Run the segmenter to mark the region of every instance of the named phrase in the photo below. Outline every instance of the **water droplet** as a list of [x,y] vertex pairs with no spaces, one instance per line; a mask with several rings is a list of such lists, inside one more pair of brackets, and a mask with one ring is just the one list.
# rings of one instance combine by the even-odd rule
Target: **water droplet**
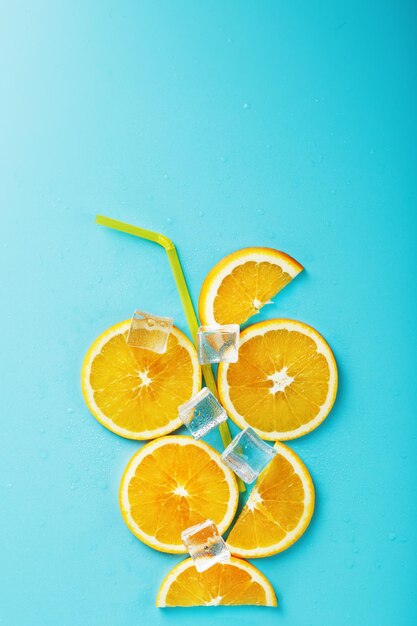
[[108,489],[108,483],[104,480],[99,480],[98,483],[97,482],[99,488],[104,491]]
[[355,564],[352,560],[348,560],[346,563],[347,568],[349,569],[353,569],[355,565]]
[[258,215],[263,216],[265,213],[266,212],[262,209],[258,209],[257,211]]
[[320,99],[319,98],[315,98],[314,102],[315,100],[315,103],[319,103],[320,101]]
[[396,533],[392,532],[391,531],[388,535],[388,537],[390,541],[394,541],[395,540],[397,536]]
[[398,537],[398,541],[401,543],[406,543],[408,542],[408,538],[404,536],[400,536],[402,537]]
[[357,554],[359,551],[359,550],[356,546],[353,550],[353,553]]
[[173,219],[169,217],[166,219],[167,224],[171,225],[172,223],[173,225]]
[[248,104],[250,103],[245,102],[243,105],[244,110],[245,109],[248,109],[250,105]]
[[168,179],[170,178],[168,174],[164,174],[163,178],[166,180],[170,180]]
[[67,408],[67,413],[70,414],[74,413],[74,409],[70,407],[71,408]]
[[205,214],[205,212],[203,211],[199,211],[198,213],[199,217],[203,217]]
[[7,483],[7,488],[12,488],[13,486],[13,484],[11,483]]

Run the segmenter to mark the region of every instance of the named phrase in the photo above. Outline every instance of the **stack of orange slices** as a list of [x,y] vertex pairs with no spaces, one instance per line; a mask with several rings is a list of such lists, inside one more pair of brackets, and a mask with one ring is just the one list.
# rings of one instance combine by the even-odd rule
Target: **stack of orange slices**
[[[219,364],[217,384],[221,401],[231,419],[241,428],[251,426],[261,438],[275,442],[276,456],[261,473],[227,537],[227,545],[232,555],[229,562],[216,565],[199,574],[189,558],[168,572],[157,595],[156,606],[228,605],[245,604],[277,606],[276,596],[269,582],[258,569],[242,559],[271,556],[290,547],[306,530],[314,510],[314,487],[308,470],[296,454],[280,441],[294,439],[315,429],[331,411],[337,393],[337,367],[330,347],[317,331],[302,322],[286,319],[271,319],[248,326],[241,332],[238,362]],[[112,326],[95,341],[86,355],[82,370],[82,391],[92,414],[107,428],[124,437],[140,440],[152,440],[140,449],[129,462],[121,481],[119,499],[123,517],[130,530],[142,541],[156,550],[176,554],[185,553],[180,531],[206,519],[213,519],[222,535],[230,528],[238,508],[239,492],[235,476],[222,462],[219,453],[206,443],[185,436],[167,435],[179,427],[178,408],[201,388],[201,373],[195,348],[180,330],[173,326],[165,355],[127,346],[126,339],[129,321]],[[304,268],[287,254],[268,248],[245,248],[226,257],[211,270],[203,284],[199,301],[199,314],[202,324],[244,323],[265,305]]]

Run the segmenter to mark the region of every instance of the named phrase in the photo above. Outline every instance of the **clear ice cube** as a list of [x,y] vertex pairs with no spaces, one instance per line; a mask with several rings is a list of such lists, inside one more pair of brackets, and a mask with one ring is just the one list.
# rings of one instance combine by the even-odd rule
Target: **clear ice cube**
[[215,524],[211,519],[188,528],[183,531],[181,535],[182,540],[190,555],[193,558],[194,564],[198,572],[203,572],[217,563],[226,561],[230,559],[230,553]]
[[165,353],[167,348],[168,340],[172,328],[173,322],[172,318],[163,317],[136,310],[133,315],[127,338],[128,345],[137,348],[143,348],[161,354]]
[[238,348],[240,329],[239,324],[228,324],[226,325],[212,325],[200,326],[197,333],[197,339],[198,359],[200,364],[225,363],[233,363],[238,361]]
[[179,406],[178,410],[180,419],[188,429],[194,438],[197,439],[207,434],[212,429],[227,419],[227,415],[224,409],[207,387],[203,387],[198,393],[185,403]]
[[276,449],[261,439],[251,427],[247,427],[244,431],[240,432],[225,449],[221,456],[223,462],[231,468],[244,482],[249,484],[253,482],[276,454]]

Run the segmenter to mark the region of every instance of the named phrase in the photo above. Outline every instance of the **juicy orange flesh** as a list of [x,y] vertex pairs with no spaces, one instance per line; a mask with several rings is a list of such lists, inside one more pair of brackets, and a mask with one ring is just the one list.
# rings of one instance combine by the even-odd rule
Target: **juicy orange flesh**
[[[234,268],[223,280],[218,289],[214,302],[213,311],[216,322],[220,324],[236,323],[241,324],[258,312],[259,308],[267,302],[292,280],[290,275],[282,270],[280,266],[267,262],[259,262],[249,261]],[[256,301],[260,303],[255,307]]]
[[259,583],[252,580],[250,573],[231,564],[217,564],[204,572],[200,573],[193,567],[186,568],[172,583],[166,597],[166,605],[171,606],[191,606],[211,604],[234,605],[265,605],[267,600],[265,591]]
[[[284,432],[291,431],[311,421],[318,413],[328,394],[330,374],[329,366],[325,357],[317,351],[317,346],[311,338],[300,332],[283,329],[269,331],[262,335],[258,335],[240,345],[238,362],[228,365],[227,379],[231,401],[238,413],[252,426],[266,432]],[[282,390],[272,391],[274,387],[274,377],[277,373],[294,379]]]
[[275,545],[285,538],[287,534],[296,528],[303,514],[305,495],[302,481],[290,462],[282,455],[278,454],[271,462],[268,467],[260,476],[246,504],[231,531],[228,538],[229,547],[236,546],[242,549],[253,549]]
[[188,351],[180,345],[174,334],[170,334],[166,354],[158,354],[148,350],[128,346],[126,342],[127,333],[119,333],[111,338],[103,347],[101,352],[94,358],[91,369],[90,382],[93,389],[95,402],[104,414],[120,427],[133,431],[141,431],[152,430],[166,425],[178,416],[178,406],[190,398],[193,390],[193,365]]
[[128,486],[128,495],[131,516],[143,532],[150,535],[163,543],[178,545],[182,546],[181,535],[182,530],[210,518],[216,523],[220,523],[226,514],[230,497],[230,489],[224,478],[224,471],[209,455],[206,451],[193,445],[168,444],[156,449],[142,460]]

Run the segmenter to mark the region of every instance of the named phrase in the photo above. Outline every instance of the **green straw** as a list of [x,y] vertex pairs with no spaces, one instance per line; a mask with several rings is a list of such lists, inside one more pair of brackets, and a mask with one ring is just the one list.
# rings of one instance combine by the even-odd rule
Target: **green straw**
[[[199,324],[187,285],[175,245],[169,238],[162,234],[101,215],[96,215],[96,223],[101,225],[154,242],[160,245],[165,249],[174,277],[194,344],[196,344],[196,337]],[[215,380],[212,369],[210,365],[202,365],[202,370],[206,385],[217,399],[219,398]],[[218,426],[224,447],[226,447],[231,441],[231,435],[227,423],[223,422]],[[240,491],[245,491],[245,486],[239,478],[239,485]]]

